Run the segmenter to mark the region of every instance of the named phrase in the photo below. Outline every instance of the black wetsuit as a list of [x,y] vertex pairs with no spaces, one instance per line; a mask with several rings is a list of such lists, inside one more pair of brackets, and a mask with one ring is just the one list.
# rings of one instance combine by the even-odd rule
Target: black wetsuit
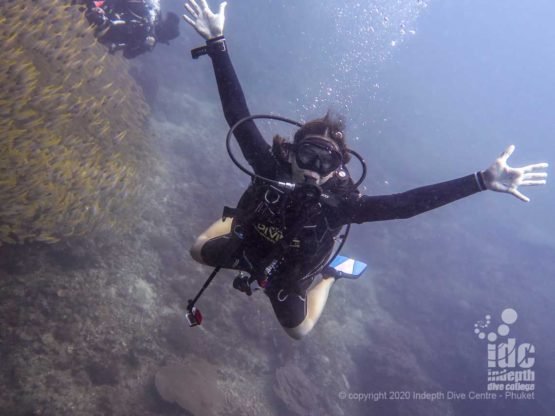
[[[344,224],[408,218],[486,189],[480,174],[472,174],[461,178],[415,189],[399,194],[376,196],[362,195],[350,186],[350,179],[336,175],[322,186],[324,192],[339,193],[339,197],[331,204],[307,203],[302,207],[296,206],[295,198],[286,197],[268,185],[262,184],[250,187],[242,197],[238,207],[244,217],[248,218],[248,223],[242,224],[243,242],[234,257],[222,263],[222,253],[230,252],[225,248],[234,239],[227,235],[209,241],[203,246],[201,255],[208,263],[257,273],[273,259],[280,261],[266,291],[270,298],[278,319],[283,326],[290,328],[298,326],[306,316],[306,292],[313,279],[332,251],[334,238]],[[244,95],[228,54],[225,40],[207,42],[207,52],[212,60],[222,105],[227,122],[231,126],[241,119],[250,115]],[[276,180],[291,180],[290,166],[279,161],[272,152],[272,148],[264,139],[253,121],[247,121],[235,129],[235,136],[246,159],[257,175]],[[276,250],[276,244],[281,244],[284,248]]]
[[87,2],[89,10],[87,17],[90,23],[97,25],[97,31],[102,34],[99,38],[100,42],[109,46],[112,53],[122,48],[124,57],[131,58],[152,50],[155,45],[146,45],[145,40],[149,37],[153,37],[158,42],[169,44],[169,41],[175,38],[179,35],[178,25],[179,19],[174,13],[169,13],[163,21],[158,2],[147,0],[106,0],[100,7],[105,13],[93,12],[98,9],[92,0]]

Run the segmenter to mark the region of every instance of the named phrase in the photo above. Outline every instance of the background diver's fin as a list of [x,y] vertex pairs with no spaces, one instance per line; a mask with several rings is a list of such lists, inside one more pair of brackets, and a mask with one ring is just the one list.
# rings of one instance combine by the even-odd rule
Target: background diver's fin
[[337,279],[342,278],[356,279],[361,276],[367,267],[366,263],[345,256],[337,255],[333,260],[322,272],[326,276],[332,276]]

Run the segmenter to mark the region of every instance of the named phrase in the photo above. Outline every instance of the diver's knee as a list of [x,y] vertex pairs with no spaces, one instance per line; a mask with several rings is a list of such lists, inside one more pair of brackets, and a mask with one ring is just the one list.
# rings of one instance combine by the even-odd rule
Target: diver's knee
[[229,217],[227,218],[218,220],[215,222],[198,237],[193,245],[190,250],[190,254],[193,259],[198,262],[204,264],[209,264],[202,256],[202,252],[203,248],[208,241],[216,239],[230,233],[232,223],[233,219]]
[[189,251],[192,258],[196,261],[200,263],[205,264],[206,263],[202,257],[201,254],[202,249],[204,241],[200,241],[200,237],[193,245],[190,249]]
[[297,326],[292,328],[283,327],[286,333],[292,338],[296,340],[300,340],[306,336],[314,327],[315,323],[312,319],[306,318],[302,323]]

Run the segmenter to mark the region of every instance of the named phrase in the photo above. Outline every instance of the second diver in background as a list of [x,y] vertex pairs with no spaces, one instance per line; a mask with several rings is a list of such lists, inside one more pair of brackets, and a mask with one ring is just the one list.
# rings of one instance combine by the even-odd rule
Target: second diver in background
[[157,43],[169,44],[169,41],[179,36],[179,19],[177,15],[171,12],[167,13],[165,19],[162,19],[159,0],[105,0],[97,1],[87,0],[87,9],[86,16],[89,22],[96,27],[95,34],[99,42],[108,46],[110,53],[114,53],[118,50],[123,50],[124,57],[133,58],[145,52],[152,51]]

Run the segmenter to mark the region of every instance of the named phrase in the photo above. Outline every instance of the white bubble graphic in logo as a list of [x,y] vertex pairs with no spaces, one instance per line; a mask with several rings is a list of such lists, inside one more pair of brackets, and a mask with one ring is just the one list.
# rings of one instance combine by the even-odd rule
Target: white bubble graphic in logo
[[498,336],[505,337],[509,335],[510,329],[509,325],[511,325],[515,323],[518,317],[517,312],[511,308],[507,308],[502,311],[501,315],[501,319],[503,323],[497,327],[497,331],[486,332],[486,329],[490,326],[491,322],[491,315],[485,315],[484,319],[477,321],[474,325],[474,332],[478,337],[480,339],[486,339],[490,342],[495,342],[498,338]]
[[517,312],[514,309],[510,308],[506,308],[501,314],[501,318],[504,323],[510,325],[516,322],[518,316]]

